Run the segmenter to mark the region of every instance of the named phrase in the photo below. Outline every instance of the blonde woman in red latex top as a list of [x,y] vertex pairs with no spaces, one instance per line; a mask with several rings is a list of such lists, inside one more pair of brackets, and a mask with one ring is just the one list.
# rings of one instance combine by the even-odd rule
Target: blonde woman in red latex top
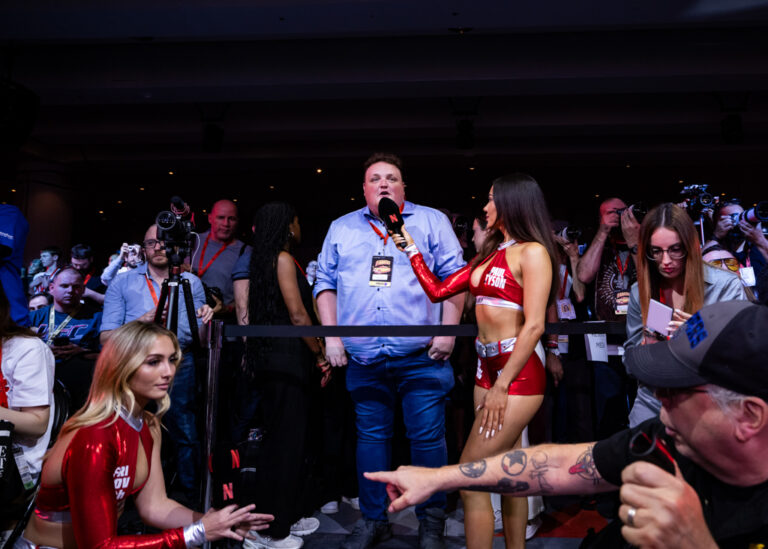
[[[160,326],[134,321],[114,331],[98,358],[87,404],[67,422],[44,463],[35,513],[15,548],[80,548],[183,549],[223,538],[242,540],[249,530],[265,528],[272,515],[252,514],[253,504],[238,509],[233,505],[204,514],[196,512],[168,498],[160,462],[160,419],[170,405],[168,391],[182,355],[175,336]],[[137,509],[144,523],[162,530],[155,534],[117,536],[117,522],[126,497],[134,495]],[[152,401],[157,405],[155,414],[143,410]]]
[[[441,282],[431,273],[404,227],[403,236],[392,235],[396,242],[405,248],[418,279],[431,300],[438,301],[467,290],[475,294],[478,335],[476,343],[479,359],[474,395],[476,414],[474,425],[461,457],[465,474],[471,476],[481,472],[485,465],[484,458],[510,449],[505,461],[509,484],[535,481],[531,475],[533,464],[526,464],[524,454],[513,451],[521,445],[521,434],[542,403],[546,377],[543,365],[543,349],[539,341],[544,332],[547,307],[557,286],[553,279],[556,275],[555,250],[547,209],[541,189],[533,178],[524,174],[513,174],[494,180],[485,209],[490,233],[478,255],[468,266]],[[467,547],[487,549],[493,545],[494,518],[489,495],[478,492],[462,492]],[[527,515],[527,499],[504,496],[501,501],[506,548],[524,547]]]

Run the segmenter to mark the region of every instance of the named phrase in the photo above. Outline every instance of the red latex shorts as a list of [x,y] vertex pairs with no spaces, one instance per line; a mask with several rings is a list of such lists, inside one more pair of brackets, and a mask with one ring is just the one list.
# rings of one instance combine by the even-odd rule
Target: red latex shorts
[[[534,351],[517,376],[510,385],[508,391],[508,395],[543,395],[546,387],[546,375],[542,359],[544,355],[543,348],[539,342]],[[489,390],[495,382],[500,372],[506,364],[512,351],[511,347],[508,351],[492,357],[479,357],[475,382],[477,386]]]

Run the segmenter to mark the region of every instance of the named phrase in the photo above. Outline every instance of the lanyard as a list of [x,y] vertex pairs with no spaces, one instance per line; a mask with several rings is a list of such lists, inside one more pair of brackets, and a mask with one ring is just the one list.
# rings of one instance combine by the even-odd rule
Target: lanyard
[[567,267],[563,264],[562,267],[565,267],[562,279],[563,280],[562,285],[560,292],[560,299],[564,299],[565,297],[566,289],[567,287],[568,273]]
[[92,273],[90,273],[85,277],[83,285],[86,286],[87,286],[88,283],[92,276]]
[[[8,386],[6,388],[6,383],[4,377],[2,373],[2,369],[0,367],[0,407],[9,408],[7,397]],[[2,363],[2,345],[0,341],[0,366]]]
[[306,274],[304,270],[303,270],[301,266],[296,259],[292,256],[291,256],[294,262],[299,270],[306,279]]
[[149,276],[145,272],[145,279],[151,295],[152,299],[154,303],[155,307],[157,307],[159,301],[155,290],[150,280]]
[[383,234],[369,219],[369,224],[373,230],[380,238],[384,240],[384,245],[386,245],[389,234]]
[[204,274],[218,257],[231,243],[231,241],[222,246],[212,257],[204,267],[203,262],[204,257],[209,241],[211,235],[210,231],[204,243],[199,259],[198,268],[198,276],[202,277]]
[[620,275],[623,279],[625,273],[627,272],[628,268],[629,261],[631,257],[631,253],[628,253],[626,260],[622,266],[619,251],[614,247],[614,252],[616,259],[617,263],[617,267]]
[[74,311],[66,317],[64,321],[56,328],[55,325],[55,310],[54,305],[50,305],[49,319],[48,332],[48,336],[46,342],[50,344],[52,341],[61,331],[72,319],[76,315],[80,308],[80,305],[78,304]]

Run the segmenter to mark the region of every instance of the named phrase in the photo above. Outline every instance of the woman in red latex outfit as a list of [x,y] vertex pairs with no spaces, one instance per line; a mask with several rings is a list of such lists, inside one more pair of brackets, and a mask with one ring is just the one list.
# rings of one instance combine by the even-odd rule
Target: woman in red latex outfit
[[[181,358],[178,342],[172,333],[156,325],[134,321],[116,330],[104,347],[98,359],[87,403],[64,426],[44,465],[36,510],[23,536],[16,544],[17,548],[50,547],[66,549],[115,548],[164,548],[183,549],[225,537],[242,540],[249,530],[263,528],[272,517],[252,513],[253,504],[239,509],[234,505],[204,514],[193,511],[167,497],[160,459],[160,419],[170,406],[168,390]],[[164,531],[156,534],[117,536],[117,521],[126,497],[134,494],[137,509],[144,523]],[[154,414],[143,409],[153,400],[157,406]]]
[[[521,446],[521,434],[542,403],[546,379],[543,364],[543,349],[539,341],[545,329],[546,309],[556,290],[556,253],[549,221],[550,217],[540,188],[534,179],[524,174],[513,174],[494,180],[485,209],[490,233],[482,248],[469,265],[441,282],[432,274],[407,231],[403,230],[403,237],[392,235],[397,243],[403,245],[421,285],[432,301],[438,301],[467,290],[475,294],[478,335],[476,343],[479,359],[474,396],[476,411],[475,421],[460,460],[463,464],[471,461],[482,467],[482,458]],[[494,532],[494,517],[489,495],[481,492],[462,492],[467,546],[471,549],[492,547]],[[506,544],[508,548],[524,546],[527,515],[527,499],[504,496],[501,501]],[[510,481],[529,479],[531,473],[516,477],[534,465],[520,461],[519,454],[510,451],[508,462]],[[470,475],[474,472],[470,466],[464,473]]]

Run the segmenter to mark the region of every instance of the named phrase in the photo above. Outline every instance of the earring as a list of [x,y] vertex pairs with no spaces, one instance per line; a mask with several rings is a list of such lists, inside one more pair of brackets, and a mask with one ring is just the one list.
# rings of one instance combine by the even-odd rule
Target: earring
[[290,237],[294,237],[294,232],[292,231],[290,231],[289,234]]

